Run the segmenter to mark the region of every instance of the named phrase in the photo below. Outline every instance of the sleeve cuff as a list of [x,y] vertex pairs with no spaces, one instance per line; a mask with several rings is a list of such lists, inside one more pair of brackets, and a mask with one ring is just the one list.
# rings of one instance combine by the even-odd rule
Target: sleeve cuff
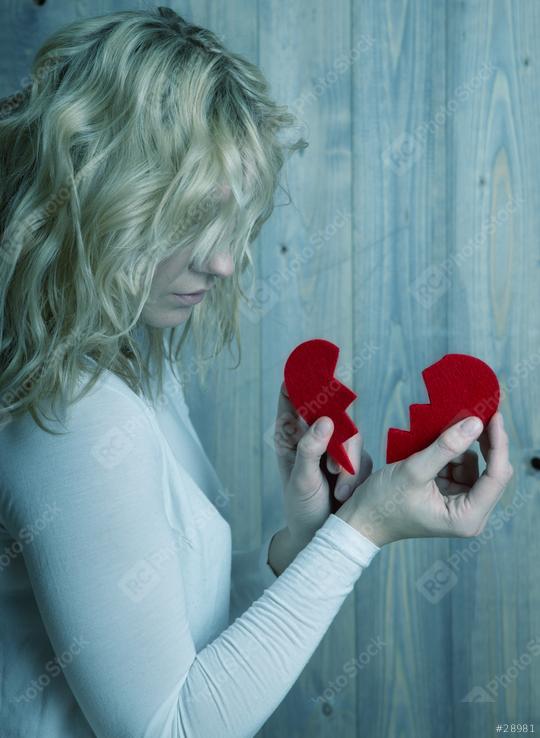
[[319,530],[316,535],[320,533],[337,548],[351,559],[363,567],[368,566],[372,558],[382,549],[340,517],[331,513]]
[[[340,517],[331,513],[319,530],[332,545],[364,568],[368,566],[373,557],[382,549]],[[279,531],[273,530],[265,536],[259,552],[258,567],[259,578],[265,589],[275,582],[278,578],[268,562],[269,549],[272,538]]]

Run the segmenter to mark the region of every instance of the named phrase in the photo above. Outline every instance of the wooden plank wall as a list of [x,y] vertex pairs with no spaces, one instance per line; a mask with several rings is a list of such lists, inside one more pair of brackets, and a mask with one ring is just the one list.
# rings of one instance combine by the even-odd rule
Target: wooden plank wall
[[[187,399],[196,428],[228,492],[225,511],[232,525],[234,549],[256,548],[266,531],[283,523],[278,471],[270,440],[284,360],[299,341],[322,336],[340,345],[341,378],[360,394],[351,414],[363,432],[376,469],[384,463],[386,431],[391,425],[407,428],[409,403],[428,401],[420,371],[449,351],[475,354],[496,370],[503,389],[502,409],[510,439],[515,475],[482,538],[405,540],[384,548],[356,586],[296,684],[260,732],[261,738],[351,736],[460,738],[495,734],[497,723],[533,723],[540,730],[540,698],[539,477],[531,461],[540,457],[539,385],[540,221],[539,74],[540,5],[534,0],[384,0],[309,2],[305,0],[172,0],[168,4],[186,18],[217,32],[230,47],[261,66],[276,98],[297,113],[310,148],[290,161],[283,176],[293,203],[276,209],[253,249],[263,291],[262,316],[242,311],[243,363],[234,371],[230,355],[218,357],[206,392],[194,385]],[[4,2],[5,23],[0,26],[0,95],[18,90],[34,50],[53,29],[74,17],[150,5],[146,2],[49,0],[40,6],[28,0]]]

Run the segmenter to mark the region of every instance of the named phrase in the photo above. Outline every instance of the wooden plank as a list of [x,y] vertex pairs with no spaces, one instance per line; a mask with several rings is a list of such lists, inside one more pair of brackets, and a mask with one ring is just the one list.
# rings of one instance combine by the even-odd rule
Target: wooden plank
[[[350,226],[351,149],[350,87],[351,83],[350,44],[350,5],[348,0],[311,5],[297,1],[276,0],[272,3],[260,2],[260,65],[270,81],[274,96],[280,103],[286,103],[299,118],[298,133],[306,137],[310,145],[301,155],[297,154],[289,162],[284,180],[294,202],[286,207],[279,207],[266,225],[261,239],[262,275],[268,290],[267,310],[262,319],[262,398],[263,436],[275,420],[277,400],[286,358],[297,343],[315,337],[327,338],[341,346],[340,363],[351,361],[353,328],[352,317],[351,242]],[[355,623],[354,600],[352,596],[347,601],[295,685],[261,732],[261,736],[287,735],[291,738],[306,736],[354,735],[356,730],[355,693],[349,690],[337,711],[319,696],[329,681],[338,674],[343,663],[355,649]],[[264,496],[263,502],[265,521],[280,524],[282,507],[280,482],[274,450],[268,444],[263,448]],[[279,204],[287,202],[285,194],[279,192],[276,199]]]
[[[356,412],[376,469],[385,464],[387,430],[390,426],[409,428],[408,405],[428,400],[420,371],[444,355],[447,349],[447,294],[431,300],[429,269],[447,256],[445,212],[446,167],[444,118],[439,124],[434,119],[445,101],[445,3],[354,3],[353,44],[365,35],[376,39],[372,49],[353,70],[353,159],[354,259],[352,264],[354,312],[353,353],[361,358],[353,382],[360,396]],[[384,736],[452,736],[452,718],[447,696],[447,682],[451,667],[448,637],[450,626],[448,603],[434,607],[416,587],[417,580],[436,560],[445,557],[450,546],[445,538],[399,541],[384,548],[356,585],[357,619],[357,650],[366,652],[370,642],[383,642],[360,661],[361,667],[346,688],[357,691],[357,735]]]
[[[540,27],[540,9],[535,2],[496,4],[485,2],[338,2],[310,5],[299,0],[168,2],[183,17],[215,31],[231,49],[258,63],[269,79],[273,96],[299,114],[310,147],[289,162],[283,176],[294,202],[277,208],[254,246],[258,274],[267,290],[262,320],[241,312],[242,362],[236,370],[227,351],[216,359],[204,391],[194,381],[186,398],[201,439],[224,484],[226,497],[219,509],[231,522],[234,550],[257,547],[266,530],[279,528],[283,519],[279,474],[270,439],[285,358],[298,341],[322,336],[341,346],[339,377],[360,395],[351,412],[377,468],[384,464],[388,426],[408,427],[408,405],[428,400],[420,371],[449,351],[472,353],[489,362],[500,378],[515,475],[482,539],[405,540],[384,549],[361,579],[294,687],[258,735],[324,738],[331,734],[385,736],[478,736],[494,730],[498,722],[539,722],[540,665],[530,644],[539,642],[540,594],[536,586],[540,514],[533,504],[539,478],[529,461],[540,454],[540,422],[530,410],[538,406],[540,292],[537,288],[540,259],[537,248],[540,145],[536,133],[540,95],[535,53]],[[31,59],[42,41],[68,20],[123,9],[154,6],[147,0],[80,0],[76,3],[10,3],[0,30],[0,95],[6,96],[26,85]],[[432,588],[437,570],[449,574],[448,587]],[[286,203],[285,192],[276,192],[276,203]]]
[[[263,533],[262,522],[262,488],[261,465],[262,448],[259,380],[261,331],[260,323],[248,320],[245,313],[240,312],[242,359],[238,368],[232,369],[237,360],[236,347],[234,357],[225,349],[215,360],[208,374],[207,388],[203,389],[194,381],[186,392],[186,401],[190,408],[194,425],[224,487],[224,494],[216,503],[220,512],[230,522],[233,550],[248,550],[260,545]],[[231,51],[244,55],[251,62],[256,63],[258,46],[257,27],[257,6],[247,0],[236,0],[231,3],[224,0],[213,0],[212,2],[170,3],[173,8],[188,21],[212,30]]]
[[[448,75],[450,90],[474,88],[454,116],[449,137],[449,156],[454,164],[448,202],[452,222],[451,247],[456,265],[447,286],[450,297],[450,347],[480,356],[495,369],[504,391],[501,406],[510,440],[510,452],[515,474],[483,534],[472,541],[454,542],[451,550],[458,580],[452,591],[452,691],[456,735],[475,736],[494,730],[497,723],[537,722],[539,712],[540,665],[530,646],[540,631],[540,601],[537,583],[539,509],[533,503],[539,480],[529,475],[529,459],[538,443],[538,418],[531,411],[538,396],[540,354],[538,350],[539,270],[537,236],[540,225],[537,203],[539,187],[537,172],[540,150],[537,134],[540,84],[534,70],[538,33],[540,29],[540,9],[535,2],[500,4],[477,2],[449,4],[449,37],[456,40]],[[485,82],[476,86],[475,74],[484,68]]]
[[0,97],[11,95],[29,83],[30,66],[34,55],[39,47],[49,36],[63,25],[77,19],[103,14],[115,11],[151,7],[155,4],[148,0],[77,0],[77,2],[56,2],[50,1],[40,5],[28,0],[21,2],[17,0],[10,0],[3,9],[0,27],[0,47],[3,51],[0,55]]

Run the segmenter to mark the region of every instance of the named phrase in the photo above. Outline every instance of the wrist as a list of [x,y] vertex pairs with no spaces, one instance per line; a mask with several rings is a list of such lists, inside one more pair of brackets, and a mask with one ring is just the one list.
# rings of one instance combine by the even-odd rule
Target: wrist
[[276,576],[280,575],[294,559],[299,552],[303,547],[292,538],[289,528],[286,526],[276,532],[269,543],[267,563],[273,571]]
[[355,529],[359,533],[379,547],[385,545],[388,541],[380,527],[370,521],[370,515],[359,510],[357,502],[353,500],[353,496],[346,500],[334,514],[341,518]]

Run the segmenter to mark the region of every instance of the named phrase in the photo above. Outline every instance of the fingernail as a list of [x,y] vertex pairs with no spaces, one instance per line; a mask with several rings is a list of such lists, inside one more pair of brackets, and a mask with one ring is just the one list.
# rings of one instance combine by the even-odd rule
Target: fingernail
[[476,435],[480,430],[483,424],[481,420],[477,417],[469,417],[461,423],[460,428],[466,435]]
[[334,495],[336,499],[341,501],[346,498],[351,488],[350,484],[345,483],[335,489]]
[[315,425],[315,431],[318,435],[322,437],[327,435],[330,431],[332,427],[332,422],[327,418],[322,418],[317,421]]

